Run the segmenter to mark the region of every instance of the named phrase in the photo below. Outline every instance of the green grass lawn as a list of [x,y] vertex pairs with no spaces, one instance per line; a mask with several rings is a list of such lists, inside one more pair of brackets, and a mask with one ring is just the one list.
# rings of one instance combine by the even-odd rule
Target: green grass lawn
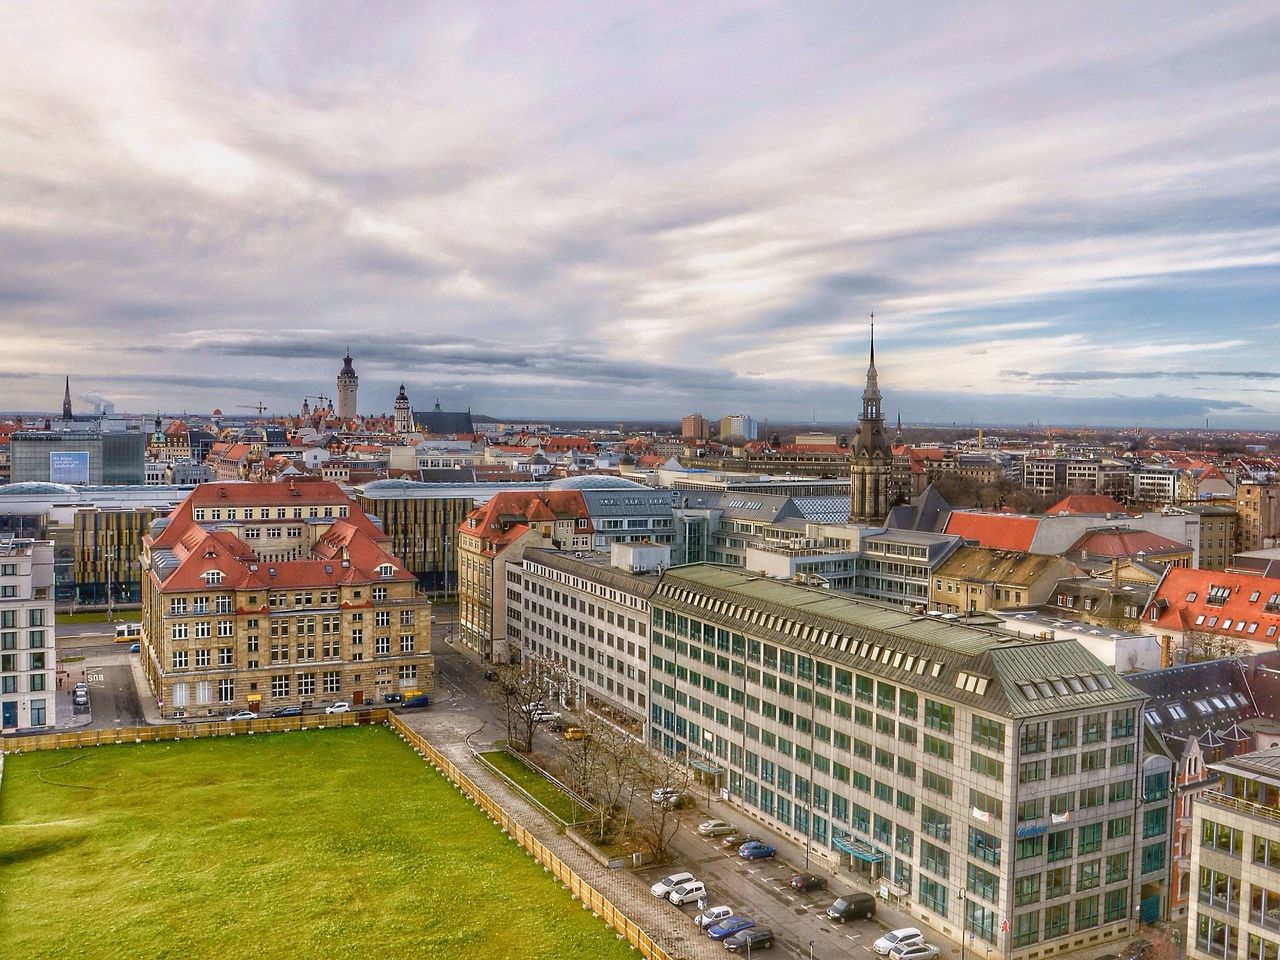
[[0,801],[0,954],[27,958],[325,958],[603,958],[626,958],[633,953],[458,792],[385,727],[360,728],[41,752],[6,757]]
[[[56,624],[108,624],[108,615],[106,611],[91,611],[80,613],[57,613],[56,618]],[[141,610],[117,610],[114,614],[114,621],[118,623],[133,622],[139,622],[141,618]]]
[[570,823],[580,822],[591,818],[591,813],[565,794],[553,783],[506,751],[493,751],[479,755],[522,788],[531,796],[550,810],[563,821]]

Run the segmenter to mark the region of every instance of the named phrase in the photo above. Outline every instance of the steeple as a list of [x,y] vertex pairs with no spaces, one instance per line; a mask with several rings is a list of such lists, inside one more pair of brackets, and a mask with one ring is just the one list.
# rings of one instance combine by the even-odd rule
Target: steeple
[[892,449],[886,433],[874,353],[874,313],[871,317],[869,361],[865,386],[862,396],[862,410],[852,444],[850,518],[853,523],[882,523],[889,511],[892,500]]
[[73,419],[73,415],[69,383],[69,375],[66,378],[63,403],[62,417],[65,421]]

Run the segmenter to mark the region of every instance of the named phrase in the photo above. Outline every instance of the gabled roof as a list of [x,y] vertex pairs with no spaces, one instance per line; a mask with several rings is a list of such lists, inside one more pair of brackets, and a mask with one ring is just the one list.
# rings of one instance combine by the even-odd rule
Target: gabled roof
[[1039,526],[1040,518],[1020,515],[957,511],[953,510],[950,514],[943,532],[960,536],[967,540],[975,541],[983,548],[1024,551],[1029,551]]

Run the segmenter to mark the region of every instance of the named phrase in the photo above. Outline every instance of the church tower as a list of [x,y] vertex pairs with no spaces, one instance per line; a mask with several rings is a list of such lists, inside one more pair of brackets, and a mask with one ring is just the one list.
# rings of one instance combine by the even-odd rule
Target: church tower
[[399,392],[394,403],[394,433],[399,434],[408,434],[414,431],[413,417],[410,404],[406,393],[405,386],[401,383]]
[[872,315],[870,358],[863,398],[862,411],[852,445],[852,456],[850,522],[879,524],[887,517],[892,503],[892,450],[886,433],[877,373],[874,361],[874,315]]
[[357,400],[358,378],[354,370],[349,350],[344,359],[344,365],[337,377],[337,417],[344,421],[357,419]]
[[67,376],[65,385],[63,402],[62,419],[69,421],[73,419],[72,403],[69,386],[69,376]]

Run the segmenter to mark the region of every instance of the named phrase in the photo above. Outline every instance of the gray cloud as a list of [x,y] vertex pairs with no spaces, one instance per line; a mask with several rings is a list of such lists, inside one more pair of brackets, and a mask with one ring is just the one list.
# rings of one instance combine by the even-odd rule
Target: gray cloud
[[[1258,385],[1277,376],[1212,370],[1269,350],[1280,288],[1280,69],[1272,50],[1280,14],[1271,4],[1241,4],[1227,13],[1177,1],[1157,24],[1143,11],[1100,4],[991,5],[981,17],[962,4],[873,9],[849,32],[849,9],[653,8],[643,15],[587,4],[550,19],[541,11],[392,3],[330,4],[321,18],[309,3],[24,7],[0,41],[6,72],[6,124],[0,128],[0,324],[12,365],[32,371],[52,392],[66,370],[124,406],[292,404],[300,393],[330,392],[340,353],[350,344],[370,397],[403,379],[450,386],[459,403],[525,405],[524,413],[734,408],[782,417],[853,410],[865,360],[865,314],[883,316],[881,385],[921,413],[942,415],[960,401],[945,387],[968,382],[1040,403],[1098,402],[1122,417],[1163,401],[1171,418],[1192,416],[1228,388],[1241,421],[1280,413]],[[1152,371],[1142,349],[1197,341],[1210,323],[1240,342],[1183,373]],[[1109,381],[1179,378],[1211,399],[1105,397]],[[28,404],[29,391],[0,386],[0,408]],[[1105,358],[1106,371],[1064,371],[1080,358]]]

